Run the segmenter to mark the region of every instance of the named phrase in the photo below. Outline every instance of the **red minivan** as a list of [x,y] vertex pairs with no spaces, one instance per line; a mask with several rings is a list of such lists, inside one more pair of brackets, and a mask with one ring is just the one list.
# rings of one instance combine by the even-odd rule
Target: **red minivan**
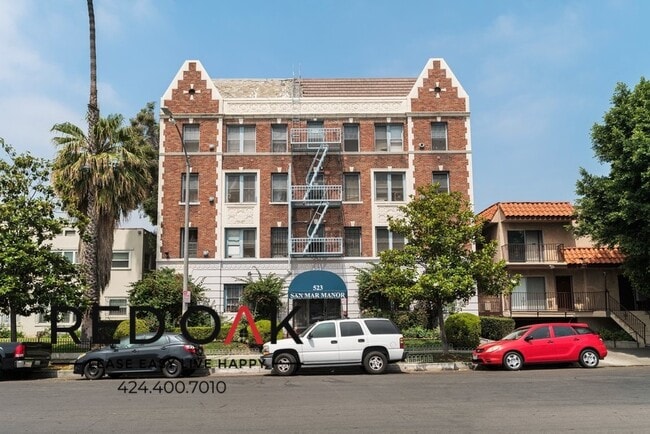
[[604,359],[607,354],[606,346],[598,334],[592,330],[584,323],[542,323],[518,328],[500,340],[479,345],[473,352],[472,359],[474,363],[486,365],[501,365],[508,370],[515,371],[521,369],[524,364],[549,363],[578,362],[582,367],[591,368],[598,366],[600,359]]

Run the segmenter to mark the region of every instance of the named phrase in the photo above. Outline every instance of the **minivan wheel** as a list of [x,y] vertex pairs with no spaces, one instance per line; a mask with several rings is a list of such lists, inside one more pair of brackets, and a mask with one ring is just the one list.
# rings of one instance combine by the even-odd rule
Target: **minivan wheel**
[[579,362],[580,365],[585,368],[594,368],[598,366],[599,362],[599,356],[594,350],[590,349],[585,349],[580,353]]
[[170,378],[176,378],[180,376],[182,372],[182,365],[181,361],[175,358],[170,358],[163,362],[162,372],[165,377]]
[[282,353],[274,358],[273,363],[273,372],[278,375],[285,376],[289,376],[293,374],[296,370],[297,366],[296,359],[292,354],[288,353]]
[[382,352],[378,351],[371,351],[366,354],[363,361],[363,366],[367,373],[372,374],[379,374],[383,373],[386,369],[387,365],[387,358]]
[[521,369],[523,365],[523,358],[519,353],[515,352],[509,352],[504,355],[503,361],[503,365],[505,369],[512,371],[516,371]]
[[104,369],[103,365],[100,361],[96,360],[88,361],[84,367],[84,376],[89,380],[94,380],[102,378],[104,374]]

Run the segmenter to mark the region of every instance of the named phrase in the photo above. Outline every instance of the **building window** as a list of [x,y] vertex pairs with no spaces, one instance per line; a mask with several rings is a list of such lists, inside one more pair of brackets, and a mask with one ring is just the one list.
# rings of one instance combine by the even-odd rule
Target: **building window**
[[256,174],[226,174],[226,187],[227,195],[226,202],[231,203],[252,203],[256,202]]
[[[198,228],[189,228],[188,251],[188,257],[197,257],[198,237]],[[184,228],[181,228],[180,233],[180,253],[179,257],[184,258]]]
[[114,316],[126,316],[127,314],[127,299],[125,298],[111,298],[108,300],[109,306],[117,306],[119,309],[119,311],[111,312],[109,312],[109,315]]
[[237,312],[241,304],[241,300],[243,295],[244,284],[224,284],[224,300],[225,312]]
[[376,252],[378,256],[380,252],[390,249],[402,249],[404,246],[404,236],[391,232],[388,228],[384,227],[376,227]]
[[287,125],[279,125],[275,124],[277,125],[272,125],[272,135],[271,152],[287,152]]
[[255,126],[232,125],[227,127],[227,153],[234,153],[255,152]]
[[438,191],[440,193],[450,193],[449,182],[449,172],[433,172],[432,177],[432,184],[439,184]]
[[404,201],[404,174],[402,173],[378,172],[380,173],[375,173],[375,201],[400,202]]
[[544,251],[542,237],[542,231],[538,230],[507,230],[508,262],[542,262],[544,258]]
[[288,228],[284,227],[271,227],[271,257],[288,257]]
[[359,124],[344,124],[343,129],[344,151],[349,152],[359,152]]
[[[189,182],[190,183],[189,188],[189,193],[190,203],[198,203],[198,173],[190,173]],[[183,173],[181,179],[181,203],[185,203],[185,191],[186,173]]]
[[71,263],[77,263],[77,252],[75,251],[61,251],[60,254],[64,257]]
[[126,269],[130,268],[129,262],[130,258],[129,252],[112,252],[112,261],[111,268],[116,269]]
[[344,256],[361,257],[361,227],[344,227]]
[[359,173],[344,173],[344,187],[343,195],[344,193],[343,201],[360,202],[360,177]]
[[226,258],[252,258],[256,257],[255,245],[256,243],[256,229],[225,229],[226,247]]
[[71,236],[75,236],[76,234],[76,230],[72,229],[65,229],[63,234],[67,237]]
[[198,124],[183,124],[183,142],[185,149],[188,153],[197,152],[199,151],[200,129]]
[[271,176],[271,202],[287,202],[288,190],[288,175],[285,173],[272,173]]
[[433,122],[431,125],[431,141],[433,150],[447,150],[447,122]]
[[[73,322],[75,318],[73,312],[69,311],[64,311],[58,313],[57,322],[60,324],[68,324]],[[39,313],[38,317],[37,322],[43,324],[50,324],[51,320],[49,312],[45,313]]]
[[511,294],[511,300],[512,310],[546,310],[546,302],[545,279],[544,277],[531,276],[521,277],[518,285],[513,290]]
[[403,150],[403,126],[400,124],[384,124],[375,126],[375,150],[379,151],[398,152]]
[[307,134],[308,136],[307,138],[309,143],[322,143],[325,141],[324,128],[324,121],[307,121],[306,125],[308,130]]

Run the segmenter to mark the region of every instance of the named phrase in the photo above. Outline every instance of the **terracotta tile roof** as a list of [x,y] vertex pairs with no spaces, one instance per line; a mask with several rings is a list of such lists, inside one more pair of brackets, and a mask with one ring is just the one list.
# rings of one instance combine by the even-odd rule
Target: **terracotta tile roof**
[[574,213],[574,208],[570,202],[498,202],[478,214],[491,221],[499,210],[500,210],[506,219],[542,219],[547,220],[551,219],[566,220],[570,219]]
[[[316,97],[406,97],[412,89],[416,81],[416,78],[351,78],[311,79],[299,79],[301,98]],[[293,79],[214,79],[213,82],[223,97],[228,98],[291,98],[293,90]]]
[[569,265],[598,264],[622,264],[624,260],[624,255],[617,249],[603,248],[587,247],[583,248],[573,247],[568,248],[564,248],[563,251],[565,262]]

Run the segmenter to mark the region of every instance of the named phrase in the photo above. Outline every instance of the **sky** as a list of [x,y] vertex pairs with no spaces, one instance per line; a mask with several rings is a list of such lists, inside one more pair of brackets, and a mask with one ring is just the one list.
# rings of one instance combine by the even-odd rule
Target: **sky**
[[[589,132],[609,109],[615,85],[620,81],[633,88],[643,76],[650,77],[650,56],[648,51],[650,2],[643,0],[452,0],[318,0],[95,0],[97,59],[99,104],[102,116],[118,112],[128,120],[152,100],[158,108],[161,97],[186,59],[200,60],[212,78],[291,78],[418,77],[429,58],[444,58],[470,97],[474,201],[475,213],[498,201],[576,201],[575,186],[581,166],[594,174],[607,174],[607,168],[594,159]],[[89,42],[86,0],[0,0],[0,137],[17,150],[50,159],[56,154],[51,131],[53,124],[68,121],[84,127],[89,89]],[[146,219],[134,215],[123,226],[148,226]]]

